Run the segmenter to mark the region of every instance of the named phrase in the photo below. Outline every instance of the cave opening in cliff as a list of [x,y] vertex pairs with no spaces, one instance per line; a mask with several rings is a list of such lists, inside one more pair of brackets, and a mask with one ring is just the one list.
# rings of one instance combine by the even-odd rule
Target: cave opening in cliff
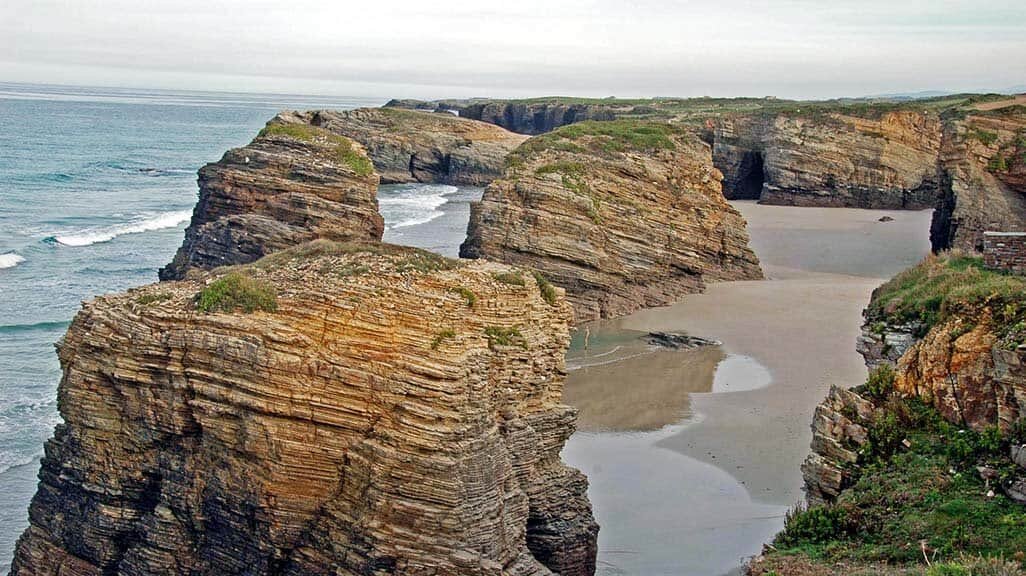
[[746,153],[739,171],[739,177],[737,181],[735,198],[740,199],[754,199],[759,200],[765,179],[763,164],[763,156],[761,152],[757,151],[751,151]]

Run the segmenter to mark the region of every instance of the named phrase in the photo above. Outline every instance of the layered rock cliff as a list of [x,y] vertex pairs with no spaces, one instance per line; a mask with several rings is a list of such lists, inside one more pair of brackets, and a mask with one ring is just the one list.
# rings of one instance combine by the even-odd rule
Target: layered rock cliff
[[710,147],[684,129],[663,123],[617,121],[578,123],[528,141],[512,154],[503,178],[487,187],[482,200],[472,206],[468,237],[461,249],[461,257],[484,258],[533,267],[554,283],[566,289],[578,322],[626,314],[642,307],[664,305],[703,288],[706,281],[761,278],[758,260],[749,247],[743,217],[725,201],[720,188],[721,173],[712,166]]
[[981,250],[985,231],[1026,231],[1026,106],[1012,106],[987,112],[976,112],[946,124],[944,143],[940,158],[943,175],[942,195],[935,211],[931,231],[931,241],[935,250],[954,248],[969,250]]
[[[763,184],[758,198],[761,203],[806,206],[833,206],[890,209],[920,209],[932,207],[936,202],[938,191],[937,155],[941,144],[941,123],[937,115],[918,111],[895,111],[882,114],[878,117],[863,117],[837,112],[820,112],[804,116],[800,111],[793,114],[780,114],[770,120],[748,119],[726,123],[729,127],[720,128],[721,140],[736,143],[718,145],[717,163],[733,186],[735,197],[748,190],[743,184],[752,181],[753,172],[762,170]],[[739,124],[755,132],[738,136]],[[744,147],[753,140],[762,144],[751,148]],[[742,150],[741,163],[736,161]],[[747,166],[745,158],[752,158]]]
[[558,289],[541,289],[530,273],[488,262],[460,263],[411,249],[319,241],[275,254],[256,263],[148,286],[86,302],[58,347],[64,375],[59,390],[61,423],[47,445],[28,529],[18,542],[13,575],[212,574],[432,574],[589,575],[595,569],[596,535],[583,475],[563,464],[558,454],[573,429],[574,410],[560,403],[570,310]]
[[349,111],[318,111],[299,114],[304,121],[361,143],[366,149],[383,183],[429,182],[465,185],[484,186],[500,175],[506,155],[525,140],[525,136],[513,133],[493,124],[461,118],[448,113],[434,113],[393,108],[365,108]]
[[634,108],[596,103],[580,103],[558,99],[540,99],[520,101],[512,100],[446,100],[430,102],[411,100],[393,100],[387,103],[385,107],[421,110],[453,111],[461,117],[490,123],[520,134],[536,135],[551,131],[565,125],[588,120],[614,120],[619,113]]
[[199,198],[183,243],[171,263],[159,272],[160,279],[182,279],[190,268],[209,269],[217,266],[248,263],[274,251],[318,238],[340,241],[380,239],[384,228],[376,197],[379,178],[363,149],[358,143],[310,124],[307,117],[295,114],[281,114],[271,121],[248,146],[227,151],[220,161],[205,166],[199,170]]

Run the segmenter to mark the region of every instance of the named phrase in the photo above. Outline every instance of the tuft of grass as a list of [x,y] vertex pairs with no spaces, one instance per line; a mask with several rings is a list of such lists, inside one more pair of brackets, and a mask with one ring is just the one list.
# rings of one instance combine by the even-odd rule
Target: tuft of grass
[[894,370],[890,365],[885,363],[874,369],[869,375],[863,390],[871,397],[878,400],[883,400],[889,397],[893,391],[896,377]]
[[513,346],[519,346],[526,349],[526,343],[520,331],[517,327],[508,328],[495,326],[489,326],[484,329],[485,334],[488,339],[490,348]]
[[519,273],[509,272],[504,272],[502,273],[497,273],[493,274],[493,278],[498,282],[509,285],[522,286],[526,286],[526,281]]
[[443,342],[450,339],[454,338],[455,334],[454,330],[450,329],[446,329],[437,333],[434,337],[431,343],[430,348],[434,350],[438,349]]
[[477,301],[477,297],[475,293],[469,289],[463,286],[459,286],[451,290],[456,293],[465,299],[468,308],[473,308]]
[[989,146],[994,144],[998,139],[999,135],[996,133],[977,128],[971,132],[971,136],[985,145]]
[[550,305],[556,305],[558,298],[558,294],[554,286],[539,272],[535,271],[533,274],[540,293],[543,299]]
[[1026,318],[1026,279],[985,268],[982,258],[962,254],[957,251],[929,256],[918,265],[902,272],[874,291],[867,313],[869,320],[900,324],[921,323],[922,330],[921,336],[933,326],[947,319],[952,312],[988,304],[996,313],[994,320],[998,322],[999,333],[1004,334],[1013,326]]
[[374,167],[371,161],[355,147],[349,139],[331,132],[319,127],[307,124],[293,124],[271,123],[266,126],[259,132],[258,137],[283,136],[302,141],[312,143],[323,142],[333,147],[334,156],[337,161],[347,166],[357,174],[361,176],[368,176],[374,172]]
[[429,273],[444,270],[450,270],[456,268],[456,263],[452,260],[433,253],[420,250],[411,253],[407,256],[396,262],[396,270],[400,272],[404,272],[412,270],[422,273]]
[[136,298],[137,304],[146,305],[166,301],[172,298],[172,294],[160,292],[162,293],[156,293],[144,294]]
[[215,312],[233,312],[237,310],[241,310],[248,313],[258,311],[273,312],[277,310],[277,298],[274,288],[266,282],[250,277],[238,272],[231,272],[207,285],[195,297],[196,309],[204,313]]

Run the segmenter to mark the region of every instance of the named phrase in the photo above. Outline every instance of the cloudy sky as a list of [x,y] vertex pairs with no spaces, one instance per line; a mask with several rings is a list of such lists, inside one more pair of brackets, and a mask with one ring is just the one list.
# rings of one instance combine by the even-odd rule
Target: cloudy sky
[[417,0],[172,0],[1,0],[0,5],[0,81],[392,97],[509,96],[556,94],[600,96],[737,95],[817,98],[931,90],[1026,89],[1026,0],[568,0],[451,0],[440,2]]

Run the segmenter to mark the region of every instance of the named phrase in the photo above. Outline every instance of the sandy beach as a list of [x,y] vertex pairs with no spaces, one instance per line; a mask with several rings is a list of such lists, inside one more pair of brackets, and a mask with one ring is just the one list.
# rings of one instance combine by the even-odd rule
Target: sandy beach
[[[762,262],[766,281],[718,283],[674,306],[643,311],[617,321],[592,326],[593,344],[584,352],[578,336],[570,352],[566,401],[581,408],[580,430],[567,445],[563,457],[590,476],[590,494],[601,528],[600,541],[600,574],[723,574],[732,572],[782,526],[784,512],[802,497],[799,465],[809,451],[811,413],[831,385],[854,386],[864,381],[866,370],[854,347],[863,309],[872,290],[890,276],[920,260],[928,251],[929,212],[917,212],[779,207],[736,202],[749,224],[752,245]],[[635,335],[653,331],[683,331],[722,342],[722,346],[697,351],[644,353],[616,341],[618,334]],[[595,355],[625,355],[622,361],[596,362]],[[761,369],[770,374],[765,386],[759,383]],[[879,222],[885,214],[895,220]]]

